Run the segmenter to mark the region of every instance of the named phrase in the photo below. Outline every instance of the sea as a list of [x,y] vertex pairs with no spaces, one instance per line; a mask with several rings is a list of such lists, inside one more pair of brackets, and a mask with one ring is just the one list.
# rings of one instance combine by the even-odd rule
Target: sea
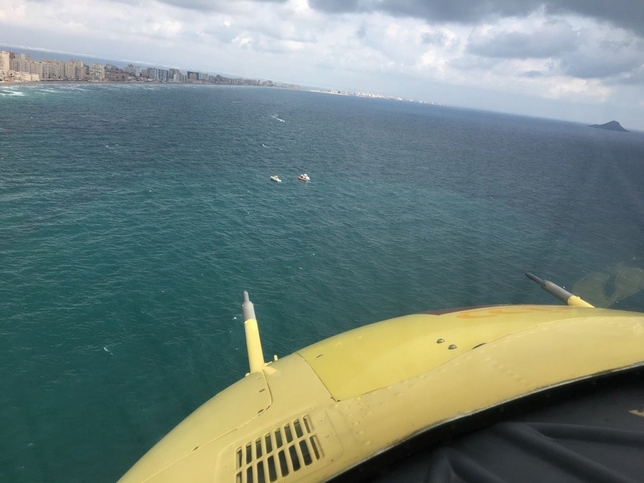
[[[266,357],[283,356],[326,337],[379,320],[440,308],[498,304],[560,304],[524,275],[526,271],[555,282],[599,306],[644,312],[644,132],[609,132],[580,124],[423,104],[279,89],[196,85],[39,83],[0,85],[0,482],[114,482],[166,433],[201,404],[246,374],[248,369],[241,306],[245,289],[254,303]],[[297,181],[301,173],[310,175],[310,183]]]

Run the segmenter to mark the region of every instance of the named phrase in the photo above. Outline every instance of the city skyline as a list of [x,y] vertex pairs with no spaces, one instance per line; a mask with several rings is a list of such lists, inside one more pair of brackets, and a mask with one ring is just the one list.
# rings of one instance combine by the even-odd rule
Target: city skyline
[[77,81],[104,82],[125,82],[140,81],[182,83],[208,83],[234,85],[248,85],[270,87],[299,88],[299,86],[290,84],[276,84],[269,80],[233,78],[196,71],[187,70],[185,74],[179,69],[174,68],[164,69],[152,66],[146,67],[130,64],[121,67],[109,61],[105,64],[94,62],[86,64],[78,59],[70,59],[66,60],[46,58],[42,59],[32,59],[30,52],[17,52],[6,50],[0,44],[0,82],[24,82]]
[[[3,50],[4,46],[0,45],[0,83],[75,81],[100,82],[138,82],[187,83],[271,87],[299,90],[303,88],[296,84],[276,83],[271,80],[259,79],[249,79],[232,76],[228,77],[217,74],[198,72],[187,70],[184,75],[179,68],[162,69],[152,66],[146,67],[130,64],[120,67],[110,60],[105,64],[94,62],[87,64],[77,59],[64,60],[47,58],[32,60],[30,52],[43,53],[38,51],[18,52]],[[441,105],[432,101],[417,100],[395,96],[362,92],[344,91],[336,89],[321,89],[308,87],[304,90],[321,93],[376,98]]]
[[452,1],[448,9],[442,2],[430,0],[361,0],[341,1],[289,0],[224,2],[217,0],[93,0],[79,4],[67,0],[31,1],[5,0],[0,8],[0,44],[111,59],[118,62],[219,73],[327,89],[371,93],[465,107],[594,124],[615,119],[628,128],[644,131],[644,2],[578,2],[571,0],[521,0],[511,2],[492,0],[484,4]]

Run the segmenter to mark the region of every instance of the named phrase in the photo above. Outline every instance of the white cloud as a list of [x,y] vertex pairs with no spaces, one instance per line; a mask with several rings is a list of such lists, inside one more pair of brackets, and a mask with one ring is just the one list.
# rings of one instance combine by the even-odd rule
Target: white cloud
[[608,98],[611,93],[610,88],[604,86],[599,82],[595,80],[589,80],[574,78],[555,78],[550,83],[550,87],[548,91],[550,97],[557,99],[565,98],[571,100],[587,99],[591,98],[599,102],[604,101]]
[[18,1],[12,1],[10,0],[3,6],[0,5],[0,19],[3,19],[7,21],[11,21],[13,19],[19,19],[25,16],[27,10],[26,5]]

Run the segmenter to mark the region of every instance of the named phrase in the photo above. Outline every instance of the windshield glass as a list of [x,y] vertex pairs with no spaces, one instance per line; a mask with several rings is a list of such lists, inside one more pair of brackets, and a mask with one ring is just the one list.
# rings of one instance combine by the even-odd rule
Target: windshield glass
[[241,307],[243,290],[248,290],[255,305],[266,360],[284,356],[327,337],[376,321],[423,311],[494,304],[561,304],[524,276],[525,271],[560,285],[595,306],[644,312],[644,87],[644,3],[581,4],[575,1],[456,3],[418,1],[398,2],[247,1],[241,2],[152,0],[147,2],[58,0],[50,2],[5,2],[0,8],[0,428],[0,481],[115,481],[165,434],[202,403],[242,377],[248,369]]

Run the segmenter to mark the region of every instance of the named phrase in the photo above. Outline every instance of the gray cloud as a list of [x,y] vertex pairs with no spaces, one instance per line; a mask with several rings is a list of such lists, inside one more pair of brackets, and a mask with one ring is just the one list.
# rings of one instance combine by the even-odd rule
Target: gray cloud
[[557,21],[553,20],[543,24],[537,31],[529,33],[510,31],[512,32],[502,31],[492,35],[478,35],[475,31],[470,37],[467,48],[468,53],[489,57],[516,58],[522,59],[533,58],[546,58],[558,56],[564,53],[576,50],[578,46],[578,36],[570,24],[564,21]]
[[[464,23],[471,23],[491,15],[517,15],[524,12],[525,8],[512,0],[494,0],[482,3],[465,0],[452,0],[448,2],[435,0],[308,0],[310,7],[319,10],[331,13],[339,13],[380,11],[394,15],[423,18],[431,23],[449,21]],[[532,0],[527,0],[531,3],[539,3]]]
[[634,32],[641,36],[644,36],[644,1],[638,0],[615,0],[611,1],[601,0],[549,0],[544,3],[547,13],[570,13],[593,18],[599,21],[605,21],[617,26]]
[[499,62],[498,59],[494,59],[480,56],[466,55],[467,56],[457,57],[448,61],[449,66],[461,71],[492,71]]
[[[239,35],[240,31],[236,28],[228,28],[222,25],[223,26],[213,26],[205,28],[202,32],[204,34],[215,38],[223,43],[229,43]],[[190,35],[194,36],[194,33],[190,33]]]
[[[120,3],[128,5],[137,6],[141,6],[142,4],[141,0],[110,0],[115,3]],[[28,0],[32,2],[40,1],[42,0]]]
[[[526,59],[530,58],[551,59],[550,67],[544,75],[557,74],[586,79],[609,79],[613,83],[632,83],[640,77],[632,73],[644,66],[644,40],[618,32],[608,32],[603,29],[588,29],[576,30],[566,21],[553,19],[544,23],[536,30],[529,32],[488,30],[483,33],[475,29],[469,38],[465,56],[462,60],[462,65],[477,65],[471,56],[492,59]],[[536,75],[530,72],[529,76]]]
[[630,85],[637,85],[641,86],[644,85],[644,64],[642,66],[624,75],[617,79],[615,83]]
[[434,31],[434,32],[422,34],[421,38],[421,42],[424,44],[433,45],[437,46],[442,47],[446,45],[450,42],[450,38],[444,32],[438,31]]
[[549,20],[530,32],[488,29],[484,30],[475,29],[469,37],[464,56],[449,62],[451,66],[460,70],[494,70],[508,59],[548,59],[544,70],[522,72],[520,76],[534,78],[543,76],[562,75],[584,79],[598,79],[605,80],[610,84],[637,84],[644,69],[644,39],[603,29],[586,29],[576,30],[565,20]]
[[639,65],[627,59],[605,60],[598,62],[594,59],[586,57],[577,57],[572,59],[566,59],[562,65],[564,73],[570,76],[587,79],[612,77],[621,74],[625,74],[624,80],[633,78],[630,72]]
[[[564,54],[561,58],[561,68],[565,74],[581,78],[603,78],[621,76],[625,81],[637,78],[636,72],[644,69],[644,41],[633,39],[627,41],[623,40],[619,41],[607,39],[590,39],[577,50]],[[589,32],[584,35],[590,36]]]
[[[200,11],[228,11],[233,4],[230,0],[157,0],[161,3],[164,3],[175,7]],[[255,3],[285,3],[289,0],[248,0]],[[125,3],[130,3],[130,0],[126,0]],[[124,1],[124,0],[112,0],[115,1]]]
[[428,23],[451,22],[473,24],[486,19],[513,16],[523,17],[541,8],[551,14],[561,14],[568,13],[593,18],[599,21],[605,21],[617,26],[636,32],[644,37],[644,0],[615,0],[611,1],[601,0],[490,0],[483,2],[468,0],[347,0],[308,0],[311,8],[330,13],[380,11],[399,16],[408,16],[425,19]]
[[355,34],[356,38],[362,39],[366,37],[367,35],[367,24],[363,21],[356,31]]
[[438,22],[474,23],[490,17],[523,15],[527,12],[534,10],[534,7],[527,7],[522,3],[539,3],[532,0],[525,0],[521,2],[510,0],[492,0],[484,2],[479,2],[468,0],[453,0],[449,1],[429,0],[374,0],[371,4],[379,4],[381,9],[394,15],[408,16],[424,18],[430,23]]
[[361,0],[308,0],[309,5],[311,8],[329,13],[338,13],[359,12],[373,9],[368,6],[363,4],[368,3]]

